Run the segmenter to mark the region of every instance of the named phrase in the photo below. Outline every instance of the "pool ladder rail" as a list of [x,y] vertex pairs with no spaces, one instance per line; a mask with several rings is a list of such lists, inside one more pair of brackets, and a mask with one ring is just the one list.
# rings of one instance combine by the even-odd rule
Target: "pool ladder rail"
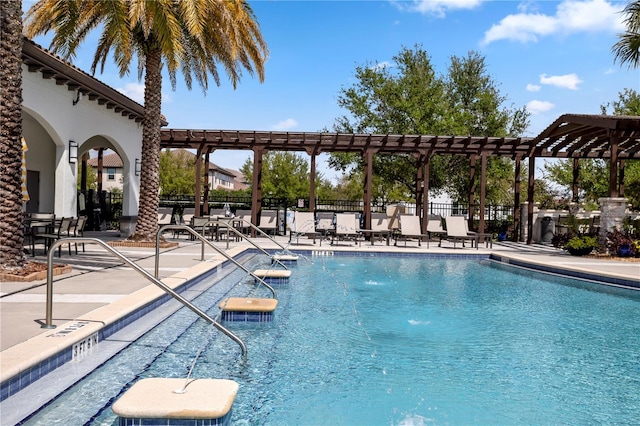
[[[76,243],[97,244],[122,261],[155,285],[206,321],[211,324],[228,337],[237,343],[240,347],[243,359],[247,358],[247,349],[245,344],[239,337],[198,308],[189,301],[169,287],[164,283],[139,266],[130,259],[103,241],[97,238],[74,237],[70,238],[62,238],[52,243],[47,254],[46,306],[45,323],[40,327],[48,329],[57,328],[53,323],[53,258],[56,248],[61,245],[69,243]],[[268,284],[264,283],[267,287],[271,288]]]

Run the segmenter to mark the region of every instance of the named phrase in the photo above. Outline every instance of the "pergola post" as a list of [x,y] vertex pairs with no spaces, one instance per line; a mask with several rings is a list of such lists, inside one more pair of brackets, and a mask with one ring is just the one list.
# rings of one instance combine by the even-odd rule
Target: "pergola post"
[[624,197],[624,191],[625,189],[624,184],[625,166],[625,162],[624,160],[620,160],[619,165],[620,163],[619,170],[619,187],[618,185],[619,191],[619,197]]
[[515,164],[514,197],[514,228],[513,237],[512,241],[516,242],[519,241],[519,237],[521,208],[520,204],[521,192],[521,175],[522,157],[518,155],[515,160]]
[[487,152],[481,152],[481,174],[480,197],[479,225],[478,233],[482,234],[485,230],[485,210],[486,176],[487,156]]
[[572,188],[572,201],[577,204],[579,200],[579,181],[580,167],[580,163],[578,158],[573,158],[573,165]]
[[528,198],[527,213],[527,238],[526,242],[528,245],[532,244],[533,238],[533,224],[534,202],[534,195],[535,173],[535,158],[532,154],[529,158],[528,171],[529,174],[528,179],[528,193],[527,200]]
[[475,203],[476,176],[476,155],[472,154],[470,157],[470,174],[469,179],[468,202],[468,221],[470,230],[474,230]]
[[202,152],[205,144],[201,144],[197,150],[196,157],[196,168],[195,175],[196,173],[195,186],[195,194],[194,198],[195,210],[195,216],[199,217],[202,216],[201,194],[202,194],[201,188],[202,184],[201,180],[202,178]]
[[[252,198],[251,217],[251,221],[254,226],[259,226],[259,218],[261,210],[262,200],[261,188],[262,176],[262,166],[264,150],[261,148],[254,148],[253,174],[252,187]],[[252,236],[255,237],[255,230],[252,230]]]
[[423,214],[422,229],[422,233],[425,234],[427,233],[429,210],[428,212],[429,188],[430,158],[432,158],[428,154],[424,156],[423,170],[422,177],[423,175],[422,188],[422,210]]
[[312,152],[310,160],[310,180],[309,203],[309,212],[315,212],[315,190],[316,184],[315,185],[316,174],[316,152]]
[[209,180],[210,166],[210,154],[213,149],[210,145],[206,152],[204,162],[205,162],[204,167],[204,179],[203,202],[203,206],[202,213],[205,217],[209,215],[209,190],[210,184]]
[[365,162],[364,167],[365,169],[363,203],[364,202],[363,210],[364,216],[364,229],[371,229],[371,212],[372,190],[373,162],[373,157],[374,151],[367,149],[364,153],[364,160]]
[[609,190],[610,198],[619,198],[618,181],[618,135],[611,135],[610,140],[610,151],[609,184]]

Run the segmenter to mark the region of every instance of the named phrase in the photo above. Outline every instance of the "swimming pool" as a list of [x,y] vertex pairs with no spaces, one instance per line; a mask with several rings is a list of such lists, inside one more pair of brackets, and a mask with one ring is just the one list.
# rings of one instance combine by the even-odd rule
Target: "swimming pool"
[[[602,423],[635,424],[640,415],[640,292],[607,288],[573,280],[554,278],[474,260],[459,260],[418,257],[403,258],[338,256],[313,258],[294,267],[290,283],[278,289],[279,305],[273,324],[225,323],[247,343],[249,356],[245,364],[240,360],[237,346],[186,310],[181,310],[98,369],[29,420],[26,424],[50,424],[63,419],[66,424],[114,424],[116,419],[109,407],[125,389],[138,379],[148,377],[184,377],[197,350],[204,347],[192,377],[232,378],[241,384],[233,410],[233,425],[276,424],[585,424]],[[267,291],[247,282],[233,287],[241,274],[233,274],[196,300],[198,307],[212,306],[210,313],[217,313],[217,301],[224,296],[269,295]]]

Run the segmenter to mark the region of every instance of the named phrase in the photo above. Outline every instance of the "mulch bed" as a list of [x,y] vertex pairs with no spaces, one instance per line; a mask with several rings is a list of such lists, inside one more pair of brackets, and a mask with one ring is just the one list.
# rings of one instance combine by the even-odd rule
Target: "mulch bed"
[[[111,241],[107,243],[114,247],[129,247],[152,248],[156,247],[155,241],[151,242],[147,241],[139,241],[121,240],[119,241]],[[179,246],[179,242],[174,242],[160,241],[160,248],[171,248]]]
[[[25,264],[24,268],[17,270],[0,269],[0,282],[27,282],[46,279],[47,271],[47,264],[43,262],[30,261]],[[54,276],[72,272],[71,265],[58,264],[54,264],[53,272]]]
[[600,260],[604,260],[621,262],[636,263],[640,263],[640,257],[624,257],[614,256],[607,254],[591,254],[583,257],[596,259]]

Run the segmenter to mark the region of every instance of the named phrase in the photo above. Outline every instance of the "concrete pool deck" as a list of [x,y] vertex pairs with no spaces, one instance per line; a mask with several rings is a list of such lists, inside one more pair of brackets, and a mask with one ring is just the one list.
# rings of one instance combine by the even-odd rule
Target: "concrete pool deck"
[[[98,245],[86,245],[86,251],[72,256],[63,253],[62,258],[55,257],[54,262],[72,265],[73,269],[71,273],[54,277],[53,322],[57,329],[40,328],[45,320],[46,280],[30,282],[0,282],[0,377],[3,382],[62,349],[68,337],[77,340],[96,332],[99,328],[162,294],[161,290],[135,271],[110,255]],[[360,253],[384,252],[395,253],[419,253],[461,255],[496,255],[505,258],[555,269],[567,270],[637,282],[640,288],[640,263],[578,257],[573,257],[560,250],[540,245],[529,246],[515,243],[494,243],[492,248],[486,248],[483,244],[477,249],[443,242],[440,248],[433,241],[429,247],[412,244],[396,247],[378,242],[372,246],[368,241],[358,245],[346,243],[332,246],[327,242],[313,244],[311,240],[301,239],[299,244],[290,245],[290,250],[309,250],[324,252],[350,251]],[[184,237],[174,240],[180,243],[177,248],[161,249],[159,276],[168,285],[174,287],[222,263],[226,259],[211,248],[205,247],[205,262],[200,261],[201,243]],[[153,275],[155,250],[151,248],[115,247]],[[253,246],[246,241],[230,242],[229,254],[233,256]],[[70,332],[63,337],[60,332],[73,326],[79,322],[89,324],[80,333]],[[102,233],[90,235],[106,241],[120,239],[116,234]],[[256,240],[266,249],[279,249],[271,242],[263,237]],[[276,238],[285,247],[288,243],[288,236]],[[46,261],[40,248],[35,260]],[[218,246],[224,250],[227,242],[218,242]]]

